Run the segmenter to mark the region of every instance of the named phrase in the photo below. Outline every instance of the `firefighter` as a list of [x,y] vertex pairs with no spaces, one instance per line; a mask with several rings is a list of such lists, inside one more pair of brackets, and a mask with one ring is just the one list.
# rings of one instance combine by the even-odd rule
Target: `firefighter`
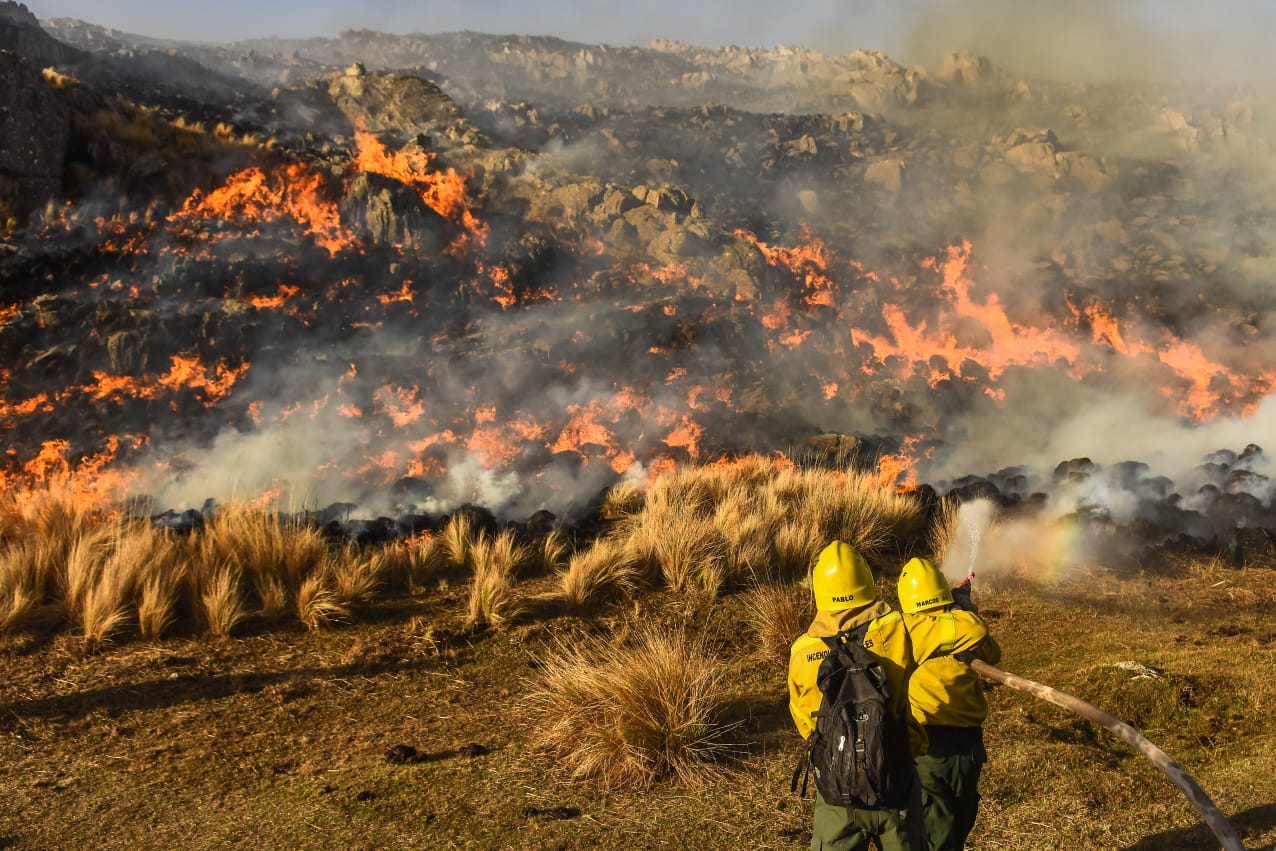
[[[828,649],[821,638],[842,634],[870,620],[863,646],[879,657],[888,682],[894,711],[907,712],[907,681],[914,664],[909,638],[899,613],[879,599],[871,570],[861,555],[850,545],[835,540],[820,553],[810,579],[817,612],[809,628],[791,647],[788,683],[791,715],[799,733],[808,740],[816,727],[812,714],[820,710],[822,695],[817,685],[817,672]],[[908,851],[911,847],[904,814],[896,810],[856,808],[828,805],[816,790],[811,848],[815,851],[860,851],[875,839],[883,851]],[[909,718],[909,736],[914,756],[925,751],[924,732]]]
[[961,584],[956,595],[941,571],[927,559],[913,558],[904,565],[897,586],[904,623],[909,633],[917,666],[908,685],[912,716],[926,730],[928,747],[916,760],[921,799],[923,846],[929,851],[961,851],[975,823],[979,797],[977,788],[982,766],[987,760],[981,729],[988,710],[980,678],[968,664],[974,657],[994,665],[1000,660],[1000,649],[984,622],[969,603],[968,583]]

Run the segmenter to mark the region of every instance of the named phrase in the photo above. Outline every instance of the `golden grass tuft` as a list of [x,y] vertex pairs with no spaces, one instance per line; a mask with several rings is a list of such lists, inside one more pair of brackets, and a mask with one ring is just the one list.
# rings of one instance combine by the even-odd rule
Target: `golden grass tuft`
[[637,514],[643,507],[645,500],[645,494],[639,487],[631,483],[622,483],[609,488],[604,495],[600,511],[602,518],[609,520],[619,520]]
[[44,598],[46,582],[41,579],[36,569],[38,558],[36,544],[31,541],[17,541],[6,544],[0,552],[0,631],[9,631],[21,628],[26,622],[29,616]]
[[[242,504],[233,504],[219,509],[211,521],[192,541],[192,560],[211,566],[230,565],[247,577],[266,617],[274,617],[287,610],[287,599],[295,599],[301,586],[311,577],[329,571],[333,559],[330,545],[320,529]],[[285,599],[281,605],[281,588]]]
[[323,575],[315,574],[303,581],[297,593],[297,616],[301,623],[313,632],[334,624],[348,617],[350,613],[349,607],[340,600]]
[[438,537],[437,544],[446,563],[452,567],[460,569],[472,566],[471,551],[479,535],[475,529],[471,516],[465,512],[457,512],[450,517]]
[[146,575],[137,591],[137,613],[139,633],[143,639],[154,640],[159,639],[176,621],[176,612],[179,599],[179,592],[184,576],[184,565],[173,564],[169,571],[152,571]]
[[806,575],[818,551],[833,540],[848,541],[869,559],[914,536],[922,513],[918,499],[883,484],[875,475],[854,470],[801,470],[759,455],[699,468],[682,468],[652,482],[640,509],[620,519],[613,534],[624,541],[637,574],[650,580],[661,579],[671,590],[698,590],[710,594],[760,581],[785,583]]
[[343,605],[351,606],[371,601],[383,583],[383,577],[396,567],[395,557],[384,549],[364,550],[351,546],[343,550],[340,557],[334,560],[331,568],[332,588],[336,600]]
[[811,621],[814,612],[813,599],[809,588],[800,584],[761,584],[749,590],[745,605],[748,621],[756,636],[758,656],[766,659],[787,660],[792,642],[805,631]]
[[274,621],[280,619],[288,612],[289,602],[289,592],[281,580],[275,577],[258,575],[253,579],[254,589],[258,599],[258,613],[265,621]]
[[544,662],[540,681],[525,699],[525,710],[530,721],[534,746],[573,780],[588,781],[605,789],[646,788],[666,777],[693,782],[702,776],[707,763],[730,749],[724,738],[730,727],[718,722],[725,702],[726,670],[703,643],[681,632],[646,628],[631,647],[597,640],[581,644],[563,644]]
[[770,571],[766,577],[769,581],[781,581],[804,576],[809,573],[820,550],[830,542],[819,535],[808,523],[797,520],[782,523],[778,528],[772,540],[773,558]]
[[206,580],[200,583],[199,598],[208,631],[216,636],[224,638],[230,636],[233,630],[248,615],[240,592],[241,574],[239,568],[227,565],[211,571]]
[[591,548],[574,553],[559,576],[562,598],[569,607],[580,610],[587,609],[603,601],[632,595],[638,588],[639,576],[630,550],[623,541],[613,538],[601,538]]
[[176,612],[189,565],[171,532],[155,528],[146,521],[132,523],[127,534],[119,540],[112,558],[118,562],[118,571],[132,570],[131,593],[136,613],[139,634],[146,639],[158,639],[176,620]]
[[498,628],[515,620],[526,612],[528,604],[526,597],[516,589],[515,581],[517,570],[530,557],[527,548],[517,544],[511,531],[507,530],[492,538],[481,534],[472,544],[469,555],[474,568],[474,577],[469,596],[467,622],[471,625],[486,625]]
[[958,534],[960,502],[952,498],[944,498],[940,502],[927,534],[927,545],[935,563],[942,565]]
[[566,537],[560,530],[555,529],[541,539],[536,549],[538,568],[541,573],[552,574],[560,570],[567,559],[570,552],[570,546]]

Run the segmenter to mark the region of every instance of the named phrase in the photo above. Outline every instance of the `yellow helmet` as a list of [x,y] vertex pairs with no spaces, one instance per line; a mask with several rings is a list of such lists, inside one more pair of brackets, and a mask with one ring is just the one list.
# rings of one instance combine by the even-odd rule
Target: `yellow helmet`
[[898,584],[898,593],[902,611],[906,613],[912,613],[954,603],[951,588],[944,574],[931,561],[920,558],[913,558],[904,565],[900,574]]
[[829,612],[862,607],[877,600],[877,591],[870,568],[861,555],[851,546],[838,540],[829,545],[820,553],[813,571],[811,583],[817,609],[824,612]]

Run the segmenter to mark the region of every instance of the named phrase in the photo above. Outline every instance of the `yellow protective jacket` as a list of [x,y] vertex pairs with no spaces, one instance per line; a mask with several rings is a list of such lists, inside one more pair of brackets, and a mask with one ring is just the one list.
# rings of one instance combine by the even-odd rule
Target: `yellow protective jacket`
[[[909,676],[915,666],[910,640],[899,612],[892,610],[886,602],[878,601],[868,606],[835,612],[818,612],[807,631],[791,645],[788,682],[790,712],[799,733],[808,739],[816,726],[812,714],[819,710],[822,698],[817,683],[818,668],[829,648],[820,637],[836,635],[854,628],[868,621],[872,621],[865,635],[864,646],[881,659],[895,712],[903,712],[907,709]],[[925,733],[916,723],[910,720],[909,731],[913,755],[925,753],[927,744]]]
[[988,709],[980,678],[966,663],[954,658],[953,654],[972,651],[976,657],[994,665],[1000,660],[1001,650],[982,619],[972,612],[947,607],[901,616],[911,639],[917,666],[908,684],[912,716],[920,724],[978,728],[986,718]]

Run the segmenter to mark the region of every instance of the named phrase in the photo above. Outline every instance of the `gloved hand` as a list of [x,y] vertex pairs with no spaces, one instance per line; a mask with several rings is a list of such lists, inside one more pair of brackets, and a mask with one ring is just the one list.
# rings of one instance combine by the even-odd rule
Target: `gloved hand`
[[973,603],[972,594],[972,574],[965,579],[962,583],[952,589],[954,601],[954,608],[971,612],[977,614],[978,610],[977,606]]

